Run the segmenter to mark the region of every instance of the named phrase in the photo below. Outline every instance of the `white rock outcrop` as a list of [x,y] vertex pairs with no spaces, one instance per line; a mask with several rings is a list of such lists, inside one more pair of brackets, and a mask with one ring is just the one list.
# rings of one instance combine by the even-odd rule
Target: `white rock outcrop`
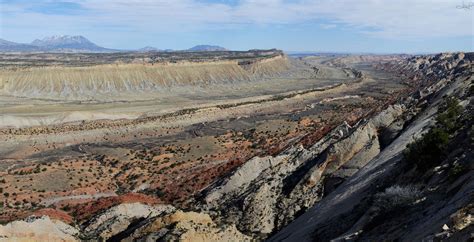
[[65,241],[69,242],[74,241],[79,241],[77,237],[80,232],[78,229],[61,221],[50,219],[47,215],[42,217],[30,217],[24,220],[14,221],[4,225],[0,225],[0,241]]
[[97,217],[92,221],[90,225],[85,228],[84,232],[89,235],[95,236],[99,236],[100,238],[107,239],[113,236],[126,229],[135,219],[153,217],[157,216],[162,214],[171,212],[175,210],[174,206],[166,205],[158,205],[152,206],[139,203],[125,203],[116,206],[108,210]]

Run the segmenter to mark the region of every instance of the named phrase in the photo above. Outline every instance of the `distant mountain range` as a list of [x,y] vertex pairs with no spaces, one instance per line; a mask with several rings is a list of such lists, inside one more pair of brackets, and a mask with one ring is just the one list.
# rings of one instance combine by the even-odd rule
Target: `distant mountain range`
[[62,35],[60,36],[53,36],[35,40],[29,44],[11,42],[6,40],[0,39],[0,52],[30,52],[32,51],[37,52],[115,52],[119,50],[108,49],[103,47],[98,46],[82,36],[76,36]]
[[219,46],[209,45],[198,45],[186,50],[189,51],[227,51],[227,49]]
[[37,39],[32,42],[31,45],[46,48],[57,50],[81,50],[99,52],[104,52],[111,51],[111,49],[104,48],[97,45],[93,43],[84,37],[82,36],[69,36],[66,35],[62,36],[55,36],[47,37],[41,40]]
[[148,46],[141,48],[135,51],[140,52],[172,52],[175,50],[169,49],[159,49],[154,47]]
[[151,46],[147,46],[137,50],[139,52],[166,52],[181,51],[190,52],[209,51],[227,51],[229,50],[225,48],[220,46],[210,45],[198,45],[191,48],[184,50],[180,50],[164,49],[164,50],[156,48]]
[[[175,50],[167,49],[163,50],[149,46],[136,50],[121,50],[105,48],[97,45],[86,38],[81,36],[58,35],[60,36],[52,36],[34,40],[30,44],[13,42],[2,39],[0,39],[0,52],[72,52],[101,53],[105,53],[125,51],[152,52],[171,52]],[[186,50],[177,50],[180,51],[225,51],[228,50],[220,46],[208,45],[198,45]]]
[[39,47],[27,44],[25,44],[17,43],[1,39],[0,40],[0,51],[7,51],[11,52],[22,51],[39,51],[40,49]]
[[155,52],[162,51],[157,48],[149,46],[147,46],[142,48],[141,48],[136,51],[143,52]]

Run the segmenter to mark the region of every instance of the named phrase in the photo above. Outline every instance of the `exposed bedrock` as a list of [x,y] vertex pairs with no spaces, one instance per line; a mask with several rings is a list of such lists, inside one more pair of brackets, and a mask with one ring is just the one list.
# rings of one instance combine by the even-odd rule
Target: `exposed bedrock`
[[133,222],[142,219],[157,216],[175,211],[174,207],[167,205],[150,206],[139,203],[133,203],[127,204],[121,204],[106,211],[95,218],[91,222],[84,230],[86,237],[108,239],[127,229]]
[[[362,167],[342,182],[311,208],[268,240],[273,241],[353,241],[357,240],[366,241],[389,240],[414,241],[431,240],[462,241],[472,239],[472,198],[474,186],[472,179],[472,131],[472,90],[473,76],[469,69],[472,65],[467,66],[458,59],[465,59],[464,54],[442,54],[428,57],[415,57],[398,66],[398,70],[402,69],[414,71],[412,79],[423,83],[424,88],[418,91],[422,94],[405,100],[405,104],[411,108],[400,113],[401,119],[412,119],[407,123],[403,124],[398,117],[389,122],[383,122],[381,134],[382,150]],[[449,134],[451,139],[447,144],[446,153],[440,161],[428,167],[418,165],[416,160],[407,160],[402,153],[407,151],[407,145],[420,138],[437,123],[437,118],[444,108],[442,104],[446,97],[456,97],[464,108],[458,119],[457,130]],[[339,175],[343,169],[332,173],[333,176]],[[434,147],[430,147],[423,155],[427,152],[434,152]],[[396,138],[390,143],[391,136]]]
[[74,241],[78,241],[77,237],[80,233],[80,230],[61,221],[51,219],[46,216],[42,217],[33,217],[23,220],[11,222],[5,225],[0,225],[0,240],[11,241],[68,241],[66,242]]
[[370,120],[362,121],[353,127],[346,124],[339,126],[323,139],[307,149],[301,146],[292,147],[281,154],[274,157],[255,157],[243,165],[232,174],[209,190],[204,198],[206,204],[205,209],[213,211],[222,211],[224,220],[237,224],[238,228],[245,232],[265,237],[285,225],[323,197],[325,180],[337,179],[346,179],[356,172],[381,151],[378,139],[378,130],[387,127],[400,117],[405,108],[401,105],[390,106],[390,107]]
[[170,87],[180,87],[184,86],[218,84],[253,81],[259,78],[275,76],[290,69],[290,64],[286,56],[280,55],[277,56],[254,60],[244,64],[237,61],[225,60],[202,62],[189,62],[149,64],[145,63],[137,64],[110,64],[80,67],[55,66],[49,67],[37,67],[21,69],[1,70],[0,91],[7,95],[23,97],[76,100],[99,100],[101,95],[117,95],[121,96],[145,92],[143,93],[165,91]]
[[169,241],[252,241],[252,238],[241,233],[232,225],[226,225],[220,226],[214,222],[210,216],[204,213],[192,212],[185,212],[168,205],[147,205],[139,203],[128,203],[118,205],[100,213],[91,220],[83,225],[82,234],[80,228],[69,225],[62,221],[45,216],[41,217],[30,217],[24,220],[11,222],[5,225],[0,225],[0,239],[5,238],[9,240],[24,241],[155,241],[158,239]]
[[[401,134],[409,123],[422,109],[427,101],[432,102],[434,95],[439,96],[441,91],[446,89],[453,82],[447,78],[434,75],[431,81],[427,82],[420,91],[424,95],[407,98],[394,105],[390,106],[370,119],[361,121],[352,127],[346,124],[341,125],[324,138],[308,149],[299,146],[290,148],[281,154],[273,157],[254,158],[237,170],[223,181],[207,191],[204,200],[207,204],[204,208],[214,211],[220,211],[217,216],[222,217],[224,221],[235,223],[241,231],[263,238],[280,229],[310,208],[325,196],[330,194],[348,179],[352,177],[378,157],[382,149],[386,148],[391,149],[390,143]],[[433,63],[432,66],[451,73],[458,73],[452,66]],[[462,76],[460,80],[466,81],[466,76]],[[406,66],[412,65],[411,59]],[[455,58],[454,65],[459,61]]]

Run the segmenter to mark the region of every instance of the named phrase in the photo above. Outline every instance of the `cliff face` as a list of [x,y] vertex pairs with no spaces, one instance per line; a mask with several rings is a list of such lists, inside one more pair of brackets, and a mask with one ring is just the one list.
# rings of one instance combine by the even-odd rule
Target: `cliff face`
[[169,87],[198,85],[205,86],[216,84],[231,84],[235,82],[246,82],[265,77],[275,76],[288,70],[291,66],[285,56],[279,55],[278,56],[251,60],[244,62],[225,60],[198,62],[158,63],[144,63],[110,64],[81,67],[53,66],[18,69],[8,69],[0,71],[0,91],[7,95],[36,98],[44,98],[64,100],[99,100],[105,97],[112,99],[122,96],[139,93],[150,93],[164,91]]

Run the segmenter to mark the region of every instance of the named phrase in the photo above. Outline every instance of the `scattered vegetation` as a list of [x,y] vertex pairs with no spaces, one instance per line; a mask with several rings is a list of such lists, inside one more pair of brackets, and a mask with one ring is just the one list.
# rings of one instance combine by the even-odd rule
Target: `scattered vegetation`
[[465,165],[459,163],[455,163],[451,168],[449,171],[449,177],[452,179],[456,178],[463,174],[469,170]]
[[436,118],[436,125],[419,139],[408,145],[404,154],[407,161],[416,164],[417,168],[421,170],[426,170],[438,164],[445,156],[447,147],[453,133],[459,128],[459,124],[457,120],[461,114],[463,109],[459,104],[459,101],[455,98],[451,97],[447,97],[439,108],[437,117]]
[[375,195],[374,204],[383,212],[389,212],[394,210],[400,208],[408,206],[412,204],[421,197],[421,193],[416,187],[411,185],[402,187],[403,186],[395,185],[388,188],[383,192],[379,193]]
[[473,96],[474,94],[474,79],[471,83],[471,84],[468,91],[469,96]]

